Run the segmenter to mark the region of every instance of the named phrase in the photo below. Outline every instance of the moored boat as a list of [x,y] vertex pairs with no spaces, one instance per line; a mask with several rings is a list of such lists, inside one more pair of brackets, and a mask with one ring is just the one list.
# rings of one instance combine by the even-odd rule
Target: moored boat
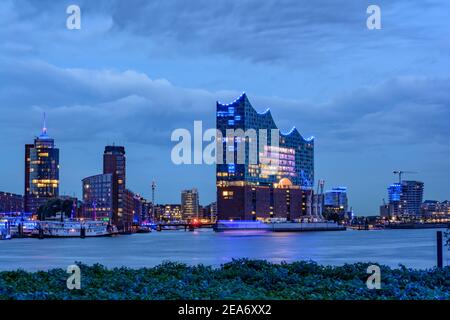
[[43,238],[59,238],[82,237],[80,238],[89,237],[98,237],[111,236],[119,233],[116,227],[104,221],[93,221],[71,220],[65,220],[63,221],[39,221],[37,228],[32,233],[33,236]]
[[149,233],[151,232],[151,228],[147,226],[139,226],[136,231],[136,233]]

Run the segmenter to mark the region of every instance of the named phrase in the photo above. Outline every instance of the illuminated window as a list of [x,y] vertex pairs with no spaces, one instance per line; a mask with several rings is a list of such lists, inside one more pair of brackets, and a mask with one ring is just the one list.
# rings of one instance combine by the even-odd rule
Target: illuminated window
[[228,200],[233,199],[234,193],[233,191],[223,191],[222,194],[224,200]]

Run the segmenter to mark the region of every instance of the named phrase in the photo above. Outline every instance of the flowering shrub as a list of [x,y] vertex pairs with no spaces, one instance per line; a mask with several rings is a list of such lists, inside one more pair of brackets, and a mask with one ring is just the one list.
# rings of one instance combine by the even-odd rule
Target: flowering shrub
[[319,299],[450,299],[450,266],[443,269],[415,270],[401,266],[397,270],[381,265],[381,290],[369,290],[366,285],[368,263],[347,264],[342,266],[323,266],[312,262],[304,261],[276,264],[259,260],[238,259],[217,268],[201,265],[193,266],[172,262],[167,262],[152,268],[131,269],[123,267],[110,269],[98,264],[90,266],[77,263],[81,269],[81,290],[67,290],[66,281],[69,275],[62,269],[54,269],[47,272],[4,271],[0,273],[0,299],[116,299],[120,300],[141,299],[286,299],[290,300]]

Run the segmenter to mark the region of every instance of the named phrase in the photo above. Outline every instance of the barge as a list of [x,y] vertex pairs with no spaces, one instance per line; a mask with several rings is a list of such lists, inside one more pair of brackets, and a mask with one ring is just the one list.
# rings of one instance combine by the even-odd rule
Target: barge
[[334,222],[287,222],[289,221],[281,222],[273,222],[251,221],[239,221],[219,220],[212,229],[217,232],[239,230],[247,230],[275,232],[300,232],[323,231],[345,231],[346,227],[338,224]]
[[445,228],[450,228],[450,223],[431,223],[423,222],[425,223],[416,222],[413,222],[409,223],[391,223],[385,226],[386,229],[427,229],[438,228],[436,229]]

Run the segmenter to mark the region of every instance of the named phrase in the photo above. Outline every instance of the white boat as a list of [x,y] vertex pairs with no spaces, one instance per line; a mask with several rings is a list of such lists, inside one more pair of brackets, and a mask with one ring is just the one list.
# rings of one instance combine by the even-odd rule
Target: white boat
[[12,218],[14,219],[9,219],[10,225],[10,232],[12,237],[17,237],[28,236],[32,235],[33,230],[35,230],[38,224],[37,221],[36,221],[29,219],[17,219]]
[[104,221],[92,221],[70,220],[65,220],[63,221],[39,221],[37,228],[33,231],[31,235],[42,238],[50,238],[54,237],[57,238],[82,237],[96,237],[109,236],[119,233],[116,227]]

